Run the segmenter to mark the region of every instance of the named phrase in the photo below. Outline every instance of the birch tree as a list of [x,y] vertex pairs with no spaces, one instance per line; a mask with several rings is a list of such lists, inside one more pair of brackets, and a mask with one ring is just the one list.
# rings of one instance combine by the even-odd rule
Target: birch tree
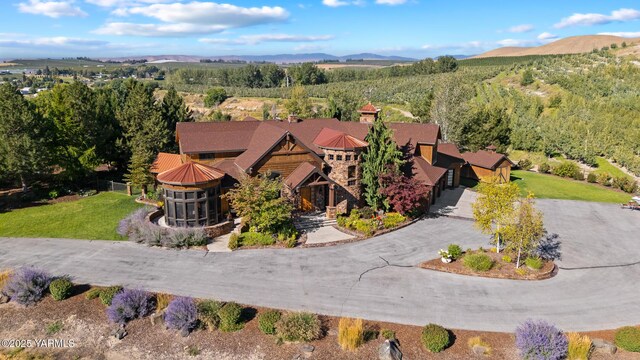
[[478,190],[479,195],[476,201],[472,205],[475,224],[483,233],[493,235],[496,246],[497,252],[500,252],[501,242],[501,236],[506,226],[510,224],[515,210],[514,205],[519,195],[519,190],[518,185],[512,182],[501,184],[498,177],[491,177],[488,182],[483,182],[479,185]]

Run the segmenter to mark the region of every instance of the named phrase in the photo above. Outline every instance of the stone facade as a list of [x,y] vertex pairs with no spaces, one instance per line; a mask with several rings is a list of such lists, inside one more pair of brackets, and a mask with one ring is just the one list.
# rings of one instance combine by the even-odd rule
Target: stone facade
[[360,162],[361,150],[346,150],[324,149],[325,154],[324,159],[331,169],[328,174],[329,178],[336,183],[336,204],[346,200],[349,209],[361,205],[362,188],[361,183],[361,169]]

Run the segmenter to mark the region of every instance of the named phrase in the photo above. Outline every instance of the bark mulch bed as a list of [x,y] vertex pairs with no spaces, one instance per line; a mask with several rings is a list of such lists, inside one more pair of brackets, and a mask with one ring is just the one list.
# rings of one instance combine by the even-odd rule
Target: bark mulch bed
[[[38,355],[37,359],[111,359],[116,360],[135,359],[207,359],[230,360],[243,359],[252,360],[305,359],[300,348],[302,344],[278,344],[273,336],[264,335],[258,330],[256,315],[267,309],[246,307],[244,313],[245,324],[242,330],[230,333],[218,331],[197,330],[187,337],[182,337],[174,331],[167,330],[161,323],[152,326],[149,318],[138,319],[126,325],[128,335],[120,341],[111,335],[116,326],[109,323],[105,314],[105,308],[98,299],[87,300],[83,294],[77,294],[67,300],[56,302],[49,296],[34,306],[26,308],[12,303],[0,305],[0,339],[47,339],[74,340],[76,345],[72,348],[48,348],[26,349],[20,354],[25,356],[7,357],[13,359],[34,359],[26,355]],[[421,327],[371,321],[365,321],[365,327],[371,334],[368,341],[355,352],[342,351],[337,341],[338,318],[322,316],[324,337],[310,343],[315,348],[309,359],[328,360],[377,359],[378,349],[385,339],[374,334],[384,329],[394,330],[405,359],[480,359],[488,357],[474,355],[467,345],[469,338],[479,336],[491,346],[491,355],[487,358],[518,360],[513,334],[459,330],[453,330],[453,344],[441,353],[431,354],[421,345]],[[597,352],[590,358],[597,360],[621,359],[626,360],[637,358],[637,354],[632,354],[619,350],[615,356]],[[615,332],[610,330],[586,334],[612,341]],[[56,322],[62,323],[62,329],[54,334],[47,334],[47,326]],[[13,349],[0,349],[0,359],[4,359]]]
[[509,263],[502,260],[504,253],[496,253],[492,251],[483,251],[481,252],[491,257],[494,261],[494,265],[489,271],[483,272],[477,272],[470,269],[465,266],[461,258],[450,263],[443,263],[440,258],[434,259],[421,263],[419,267],[426,269],[465,275],[481,277],[520,280],[542,280],[550,278],[555,275],[557,269],[555,265],[552,261],[544,261],[541,269],[537,270],[527,268],[524,264],[524,260],[521,260],[521,268],[524,273],[520,274],[516,272],[515,260]]

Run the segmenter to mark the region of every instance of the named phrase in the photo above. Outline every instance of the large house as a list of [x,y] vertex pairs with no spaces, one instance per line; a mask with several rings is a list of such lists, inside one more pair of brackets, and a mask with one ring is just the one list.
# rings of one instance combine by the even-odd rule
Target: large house
[[[226,218],[230,210],[228,203],[221,196],[244,176],[254,176],[267,173],[283,179],[285,196],[289,197],[300,211],[326,211],[328,218],[354,207],[363,205],[360,163],[368,145],[365,139],[371,125],[378,118],[379,110],[369,103],[359,111],[361,115],[360,122],[343,122],[330,118],[302,119],[292,116],[285,120],[260,121],[249,117],[243,121],[221,122],[190,122],[177,124],[176,136],[181,154],[160,153],[151,169],[164,189],[166,223],[173,226],[193,226],[212,225]],[[459,186],[463,166],[468,163],[454,144],[442,142],[439,126],[432,124],[402,123],[388,123],[395,141],[401,150],[414,153],[413,175],[428,188],[428,202],[434,203],[445,189]],[[483,152],[479,157],[487,157]]]

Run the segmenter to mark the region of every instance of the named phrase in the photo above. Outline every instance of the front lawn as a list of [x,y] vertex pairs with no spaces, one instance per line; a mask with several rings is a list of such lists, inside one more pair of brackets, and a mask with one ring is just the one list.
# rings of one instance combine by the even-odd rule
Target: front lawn
[[596,160],[597,166],[597,170],[593,171],[596,173],[606,172],[613,177],[630,177],[626,173],[618,168],[602,157],[597,157]]
[[522,196],[526,196],[529,191],[533,192],[537,198],[542,198],[559,199],[617,203],[626,203],[631,199],[631,195],[618,191],[602,187],[597,185],[559,177],[552,175],[520,170],[513,170],[511,180],[515,182],[520,188]]
[[14,210],[6,213],[0,213],[0,237],[43,237],[89,239],[94,240],[124,240],[116,232],[117,223],[128,214],[141,207],[133,198],[119,193],[105,192],[72,202],[63,202],[50,205],[43,205]]

